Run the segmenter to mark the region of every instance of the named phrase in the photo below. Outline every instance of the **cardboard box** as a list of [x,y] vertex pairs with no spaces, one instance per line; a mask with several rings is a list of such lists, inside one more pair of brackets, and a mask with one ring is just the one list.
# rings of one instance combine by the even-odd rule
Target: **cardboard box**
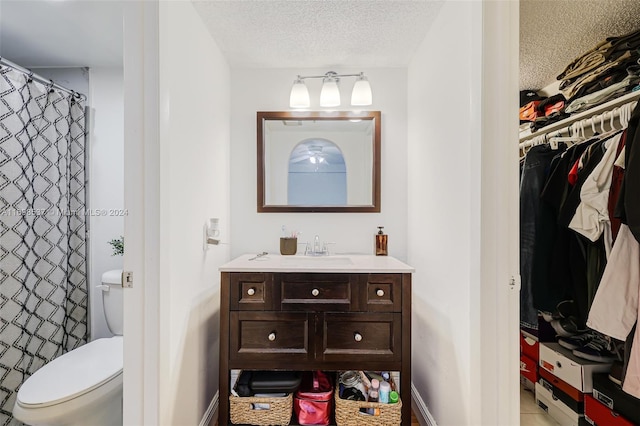
[[579,402],[583,402],[585,394],[576,389],[547,371],[547,370],[540,368],[539,371],[539,376],[547,381],[557,388],[561,390],[568,395],[574,400]]
[[599,372],[608,372],[612,363],[600,363],[576,357],[572,352],[556,343],[540,343],[540,357],[539,366],[581,392],[586,393],[591,393],[593,388],[592,375]]
[[538,366],[536,362],[525,355],[521,355],[520,360],[520,374],[535,384],[538,380]]
[[539,343],[537,337],[522,330],[521,329],[520,336],[520,349],[521,355],[525,355],[537,363],[539,359]]
[[554,399],[550,391],[543,387],[540,383],[536,383],[535,391],[536,403],[539,407],[548,413],[561,426],[580,426],[581,419],[584,419],[584,416],[572,410],[558,399]]
[[600,426],[633,426],[638,423],[634,423],[625,418],[618,413],[612,410],[596,400],[590,395],[585,395],[585,418],[590,424]]
[[[580,414],[584,414],[584,397],[580,400],[575,400],[568,394],[563,391],[558,387],[553,385],[551,381],[541,376],[539,379],[539,383],[546,389],[551,392],[553,398],[558,399],[574,411]],[[583,396],[585,394],[580,394]]]
[[593,398],[610,409],[615,411],[635,424],[640,424],[640,400],[622,390],[620,386],[613,382],[608,378],[608,374],[604,373],[598,373],[593,375]]

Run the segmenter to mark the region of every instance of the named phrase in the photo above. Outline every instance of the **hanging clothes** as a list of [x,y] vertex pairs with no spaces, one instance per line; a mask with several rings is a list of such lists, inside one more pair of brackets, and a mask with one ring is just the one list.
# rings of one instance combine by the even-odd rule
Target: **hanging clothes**
[[552,161],[561,151],[552,149],[549,144],[533,146],[527,153],[522,166],[520,185],[520,270],[521,280],[520,303],[520,318],[521,326],[537,330],[537,310],[534,306],[532,284],[534,270],[533,257],[536,236],[541,232],[539,228],[542,221],[542,229],[546,228],[544,224],[546,217],[541,210],[540,196],[544,184],[547,179]]

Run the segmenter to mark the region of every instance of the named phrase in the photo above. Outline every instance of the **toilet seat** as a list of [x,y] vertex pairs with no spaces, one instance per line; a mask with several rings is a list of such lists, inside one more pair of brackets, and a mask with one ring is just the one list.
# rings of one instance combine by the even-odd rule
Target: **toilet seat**
[[113,336],[115,337],[98,339],[60,356],[36,371],[21,387],[17,396],[17,404],[25,408],[41,408],[63,403],[86,394],[118,377],[122,374],[123,360],[123,336]]

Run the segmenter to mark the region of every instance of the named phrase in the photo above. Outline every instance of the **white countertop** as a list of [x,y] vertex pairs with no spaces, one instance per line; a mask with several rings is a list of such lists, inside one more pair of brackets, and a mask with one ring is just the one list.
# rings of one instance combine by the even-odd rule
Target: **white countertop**
[[277,254],[269,254],[256,258],[256,254],[245,254],[219,267],[220,272],[300,272],[337,273],[412,273],[416,269],[390,256],[358,255],[303,256],[305,255],[285,256]]

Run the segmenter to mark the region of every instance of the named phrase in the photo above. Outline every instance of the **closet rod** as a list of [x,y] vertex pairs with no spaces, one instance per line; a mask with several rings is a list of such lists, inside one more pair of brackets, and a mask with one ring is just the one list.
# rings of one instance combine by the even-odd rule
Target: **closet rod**
[[544,134],[559,131],[565,131],[575,122],[590,118],[594,115],[609,111],[615,108],[631,102],[640,99],[640,91],[635,91],[625,95],[589,109],[580,113],[574,114],[567,118],[546,126],[535,132],[522,132],[519,139],[521,143],[528,140],[532,139]]
[[0,66],[5,66],[22,73],[28,76],[33,80],[48,86],[50,86],[73,96],[78,97],[85,101],[87,100],[87,97],[83,94],[67,88],[53,82],[53,80],[47,79],[41,76],[36,74],[32,71],[26,68],[24,68],[4,58],[0,57]]
[[[519,148],[521,149],[536,145],[540,143],[540,138],[549,134],[567,132],[578,122],[585,122],[581,124],[582,129],[592,125],[592,120],[609,120],[620,116],[621,109],[630,104],[630,109],[633,110],[639,101],[630,101],[605,110],[600,110],[600,114],[583,115],[577,120],[573,120],[571,123],[560,128],[556,128],[549,130],[541,131],[536,133],[536,137],[527,140],[519,144]],[[613,114],[613,117],[610,114]]]

